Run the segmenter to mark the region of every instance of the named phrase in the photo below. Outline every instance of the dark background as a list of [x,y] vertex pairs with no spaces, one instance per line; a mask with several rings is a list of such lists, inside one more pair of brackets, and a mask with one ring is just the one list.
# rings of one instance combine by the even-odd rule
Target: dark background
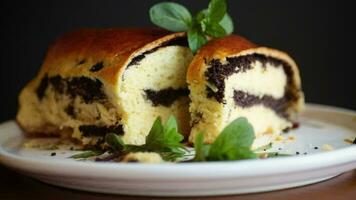
[[[229,11],[235,23],[235,33],[242,35],[257,43],[286,51],[294,58],[299,65],[302,77],[302,82],[307,102],[333,105],[356,110],[356,89],[354,39],[354,15],[350,1],[301,1],[271,0],[267,1],[255,0],[229,0]],[[0,122],[15,117],[17,106],[17,96],[21,88],[35,75],[41,64],[47,48],[55,38],[66,32],[79,27],[128,27],[151,26],[148,16],[148,10],[150,6],[159,1],[147,0],[127,0],[123,1],[115,0],[78,0],[62,1],[13,1],[1,4],[1,32],[0,53],[1,57],[0,76],[0,101],[1,105],[0,114]],[[207,6],[208,1],[198,0],[176,1],[188,7],[191,11],[195,12]]]

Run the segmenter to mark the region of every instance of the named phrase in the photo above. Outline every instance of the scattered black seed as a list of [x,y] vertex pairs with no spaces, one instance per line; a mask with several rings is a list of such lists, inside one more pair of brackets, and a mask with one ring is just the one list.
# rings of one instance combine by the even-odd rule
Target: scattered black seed
[[56,152],[52,152],[51,155],[52,156],[56,156]]
[[278,150],[282,150],[282,148],[278,148]]
[[70,150],[74,150],[74,147],[70,147]]
[[299,127],[300,125],[300,123],[296,122],[294,122],[292,126],[292,129],[295,129]]
[[98,62],[100,63],[97,63],[90,68],[91,73],[92,72],[95,72],[101,70],[104,66],[103,62]]
[[318,147],[314,147],[314,149],[318,149]]
[[275,152],[275,156],[278,156],[278,151],[276,154]]
[[87,60],[83,59],[77,63],[77,65],[81,65],[85,63],[86,61]]
[[265,151],[266,151],[266,149],[262,150]]
[[307,155],[307,152],[305,152],[302,154]]
[[297,152],[295,153],[298,155],[301,153]]

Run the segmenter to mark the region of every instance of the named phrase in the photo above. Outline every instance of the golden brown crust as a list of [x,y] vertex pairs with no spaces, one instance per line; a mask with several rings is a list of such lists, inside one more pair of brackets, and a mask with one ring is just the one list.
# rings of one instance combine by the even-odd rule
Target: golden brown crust
[[40,72],[40,76],[47,73],[59,74],[65,76],[86,75],[93,76],[88,70],[88,66],[84,67],[78,66],[74,66],[82,60],[85,60],[90,63],[95,64],[95,62],[103,61],[105,66],[103,69],[95,73],[95,77],[100,78],[113,85],[117,82],[118,76],[129,59],[138,51],[151,48],[153,46],[157,45],[166,40],[176,37],[184,35],[183,33],[171,33],[161,29],[150,28],[142,29],[118,29],[82,29],[68,33],[56,40],[56,41],[49,49]]

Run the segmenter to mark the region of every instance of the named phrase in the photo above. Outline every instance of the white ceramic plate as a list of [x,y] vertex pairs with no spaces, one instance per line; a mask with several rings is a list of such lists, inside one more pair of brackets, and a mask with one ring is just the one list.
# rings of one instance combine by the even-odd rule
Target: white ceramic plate
[[[174,164],[148,164],[126,163],[107,163],[87,161],[77,161],[66,158],[74,152],[66,150],[41,150],[22,148],[23,142],[27,140],[14,121],[6,122],[0,125],[0,162],[5,165],[33,178],[52,184],[70,188],[98,192],[137,195],[166,196],[189,196],[235,194],[249,193],[267,191],[294,187],[313,183],[328,179],[346,171],[356,168],[356,146],[344,141],[344,139],[356,137],[356,112],[342,109],[317,105],[308,105],[306,111],[302,114],[300,128],[283,135],[286,140],[274,143],[272,151],[278,151],[295,155],[295,156],[227,162],[186,163]],[[329,143],[334,149],[333,151],[323,151],[322,146]],[[56,156],[49,156],[54,151],[58,152]],[[289,140],[290,136],[296,140]]]

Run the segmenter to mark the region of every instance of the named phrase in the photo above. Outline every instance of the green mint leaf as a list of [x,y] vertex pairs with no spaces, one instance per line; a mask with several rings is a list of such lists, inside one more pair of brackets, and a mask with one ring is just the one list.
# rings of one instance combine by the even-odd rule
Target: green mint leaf
[[146,138],[146,144],[144,145],[148,150],[155,151],[164,151],[171,148],[181,147],[182,145],[180,142],[184,139],[183,135],[182,135],[178,132],[178,128],[177,123],[174,117],[170,116],[167,121],[165,125],[166,126],[163,126],[160,118],[158,117],[153,124],[148,136]]
[[234,26],[233,22],[231,18],[228,14],[225,14],[223,18],[219,23],[221,26],[225,31],[227,35],[231,34],[234,30]]
[[179,4],[171,2],[163,2],[155,5],[151,7],[149,13],[151,21],[156,25],[163,28],[174,32],[187,31],[192,19],[190,12],[183,6]]
[[228,125],[224,129],[220,134],[212,145],[209,151],[208,160],[235,160],[251,158],[256,158],[256,154],[251,150],[251,147],[255,137],[254,132],[252,125],[248,122],[246,118],[241,117],[235,120]]
[[[195,18],[202,28],[203,32],[204,31],[206,30],[206,26],[208,26],[211,24],[217,24],[217,23],[225,30],[225,34],[220,36],[220,37],[231,34],[234,30],[234,24],[232,21],[231,17],[226,13],[220,22],[211,22],[209,21],[207,16],[208,10],[206,9],[204,9],[197,14]],[[210,36],[215,35],[210,33]]]
[[207,39],[204,34],[195,27],[194,27],[188,30],[188,42],[189,46],[193,53],[196,53],[198,49],[202,47],[203,45],[207,43],[208,40]]
[[169,147],[180,147],[182,146],[180,142],[184,139],[184,136],[179,133],[178,131],[178,127],[176,119],[172,116],[171,115],[168,119],[164,128],[165,134],[165,145]]
[[73,155],[68,158],[72,158],[77,159],[84,158],[88,158],[90,157],[102,155],[104,152],[105,151],[97,150],[89,150],[91,151],[87,151]]
[[174,148],[172,147],[166,150],[167,151],[159,152],[159,153],[164,160],[167,161],[176,161],[178,159],[183,157],[186,152],[187,151],[185,151],[181,148]]
[[223,18],[226,13],[227,9],[227,7],[226,0],[211,0],[209,4],[208,9],[207,16],[210,22],[217,23],[219,23]]
[[207,24],[205,33],[210,36],[217,38],[218,38],[222,37],[226,35],[225,29],[218,23],[209,23],[211,24]]
[[112,150],[117,151],[122,151],[125,147],[125,145],[120,136],[117,135],[113,133],[108,133],[105,137],[105,141],[109,146]]
[[180,157],[182,157],[185,153],[183,146],[180,142],[185,138],[178,131],[178,126],[176,120],[173,116],[170,116],[167,121],[165,125],[163,125],[160,116],[155,120],[149,133],[146,139],[146,143],[143,145],[130,145],[124,143],[120,136],[110,133],[106,135],[105,140],[113,152],[122,152],[126,153],[133,152],[156,152],[161,154],[162,158],[166,160],[173,161]]
[[208,42],[207,36],[210,36],[214,38],[218,38],[233,33],[234,27],[231,17],[227,13],[227,5],[226,0],[211,0],[207,9],[202,10],[193,18],[187,9],[183,6],[179,4],[171,2],[165,2],[159,3],[151,7],[149,12],[151,20],[154,24],[165,29],[176,32],[183,31],[187,32],[189,46],[193,53],[196,53],[198,49]]
[[164,128],[160,117],[157,117],[157,118],[154,122],[148,135],[146,138],[146,140],[145,147],[150,150],[160,149],[164,148]]
[[208,9],[204,9],[199,12],[198,13],[195,17],[196,21],[199,23],[203,21],[205,19],[207,19],[207,15]]
[[206,145],[202,142],[204,142],[204,135],[202,133],[198,133],[195,138],[194,145],[195,152],[195,156],[193,160],[196,161],[206,161],[206,158],[209,152],[210,145]]

